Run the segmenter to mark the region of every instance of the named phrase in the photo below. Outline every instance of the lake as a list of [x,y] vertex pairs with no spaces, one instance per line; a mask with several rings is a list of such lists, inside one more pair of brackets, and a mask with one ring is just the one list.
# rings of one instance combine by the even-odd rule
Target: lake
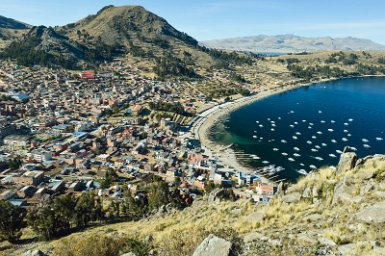
[[246,166],[259,169],[264,167],[277,175],[276,179],[285,178],[293,182],[300,176],[316,168],[337,164],[341,152],[345,146],[349,146],[361,157],[373,154],[380,154],[385,153],[385,77],[370,77],[368,78],[353,78],[316,84],[275,95],[242,107],[217,122],[212,129],[211,139],[223,145],[233,144],[232,148],[237,154],[239,162]]

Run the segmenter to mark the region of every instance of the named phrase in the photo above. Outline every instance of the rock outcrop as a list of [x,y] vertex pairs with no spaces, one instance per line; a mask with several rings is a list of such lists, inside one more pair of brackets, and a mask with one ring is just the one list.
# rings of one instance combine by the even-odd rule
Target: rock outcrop
[[230,253],[232,245],[232,243],[216,236],[212,234],[210,234],[198,247],[193,254],[193,256],[228,256]]
[[340,160],[337,167],[337,173],[341,173],[352,169],[354,168],[357,160],[357,156],[355,153],[351,152],[346,152],[348,153],[343,153],[340,158]]
[[358,220],[365,223],[373,223],[377,224],[381,223],[385,223],[385,202],[381,202],[365,208],[356,214],[357,220]]

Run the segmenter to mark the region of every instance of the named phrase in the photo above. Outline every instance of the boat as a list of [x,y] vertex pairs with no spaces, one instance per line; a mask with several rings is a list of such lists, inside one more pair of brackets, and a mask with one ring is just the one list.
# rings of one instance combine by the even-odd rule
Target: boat
[[369,142],[369,140],[365,138],[364,139],[363,137],[362,142],[367,143]]
[[290,158],[288,158],[289,161],[294,162],[295,160],[296,159]]
[[383,138],[381,137],[376,137],[376,140],[379,141],[383,141]]
[[308,129],[312,129],[312,127],[310,126],[308,126]]
[[368,144],[364,144],[363,147],[365,148],[369,148],[372,147]]
[[281,117],[278,117],[278,120],[281,120]]
[[315,159],[319,161],[323,161],[324,159],[321,157],[315,157]]
[[318,134],[322,135],[323,133],[321,131],[317,131],[317,135]]
[[329,132],[333,132],[335,130],[331,129],[328,129]]
[[355,120],[353,118],[349,118],[348,120],[349,122],[353,122]]
[[342,141],[347,142],[348,140],[348,139],[344,137],[343,139],[342,137]]
[[275,129],[273,128],[269,129],[272,131],[275,131]]
[[334,124],[336,122],[334,120],[330,120],[332,121],[330,122]]
[[261,123],[259,126],[260,127],[262,127],[260,128],[264,127]]
[[294,122],[295,125],[298,125],[298,122]]
[[350,125],[348,123],[344,123],[345,127],[346,126]]
[[313,165],[308,166],[312,169],[315,169],[318,168],[314,165]]
[[284,155],[282,156],[287,156],[288,154],[284,152],[280,154]]
[[307,174],[306,170],[302,169],[296,171],[301,174],[306,176],[308,173]]
[[310,126],[313,126],[315,124],[313,123],[309,123]]
[[304,163],[300,163],[300,166],[305,166],[305,164]]
[[322,114],[322,111],[320,110],[317,112],[320,114]]
[[272,122],[272,127],[276,127],[277,126],[273,123]]
[[334,139],[332,139],[331,142],[336,144],[338,142]]
[[295,134],[300,136],[302,134],[300,132],[296,132]]
[[312,138],[313,139],[317,139],[317,137],[313,135]]
[[267,160],[261,162],[264,164],[269,164],[269,161],[265,161]]
[[296,151],[300,151],[301,150],[297,147],[292,148]]
[[315,145],[315,148],[320,149],[321,147],[319,145]]
[[313,152],[318,152],[318,150],[313,148],[310,150]]
[[322,123],[326,123],[326,121],[324,120],[319,121]]
[[255,122],[259,124],[259,121],[257,121]]
[[253,138],[256,139],[258,137],[255,135],[253,135]]
[[343,130],[344,133],[348,133],[349,131],[345,129],[346,130]]
[[273,151],[279,151],[279,149],[277,148],[273,148]]
[[337,150],[335,151],[339,154],[340,154],[344,153],[340,150]]
[[285,140],[281,140],[281,143],[285,143],[284,144],[288,142]]
[[324,147],[326,147],[328,145],[325,143],[320,144]]
[[301,155],[297,153],[294,153],[293,156],[298,157],[302,156]]
[[337,156],[333,154],[329,154],[330,157],[334,158],[338,157]]
[[292,128],[294,128],[294,125],[288,125]]
[[293,139],[296,140],[299,138],[296,136],[292,136]]
[[302,120],[303,123],[306,123],[306,120]]
[[308,139],[307,144],[311,145],[313,143],[309,140]]

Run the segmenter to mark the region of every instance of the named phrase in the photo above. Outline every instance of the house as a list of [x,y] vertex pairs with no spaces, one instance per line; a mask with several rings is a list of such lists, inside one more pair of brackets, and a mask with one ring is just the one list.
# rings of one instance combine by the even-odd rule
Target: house
[[4,144],[10,146],[23,147],[28,145],[29,143],[29,138],[28,136],[18,135],[9,135],[3,139]]
[[32,185],[36,186],[40,184],[43,181],[44,173],[43,171],[29,171],[20,176],[16,176],[12,177],[12,182],[16,184],[17,185],[21,185],[25,186]]

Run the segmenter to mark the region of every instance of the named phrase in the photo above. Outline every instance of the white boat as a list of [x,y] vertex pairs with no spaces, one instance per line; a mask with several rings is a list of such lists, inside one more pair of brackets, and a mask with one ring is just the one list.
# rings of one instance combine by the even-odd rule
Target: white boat
[[366,148],[370,148],[371,146],[367,144],[364,144],[363,147]]
[[349,122],[353,122],[355,120],[353,118],[349,118],[348,120]]
[[296,140],[299,138],[296,136],[292,136],[293,139]]
[[273,122],[272,127],[276,127],[276,126]]
[[369,142],[369,140],[365,138],[364,139],[363,137],[362,142],[367,143]]
[[321,147],[319,145],[315,145],[315,148],[320,149]]
[[281,144],[282,143],[286,144],[288,142],[285,140],[281,140]]
[[280,154],[284,155],[282,156],[288,156],[288,154],[284,152]]
[[267,118],[268,121],[272,120],[270,119],[272,118]]
[[344,137],[343,139],[342,137],[342,141],[347,142],[348,140],[348,139]]
[[315,159],[319,161],[323,161],[324,159],[321,157],[315,157]]
[[345,127],[346,126],[350,125],[348,123],[344,123]]
[[317,139],[317,137],[313,135],[312,138],[313,139]]
[[323,120],[319,121],[322,123],[326,123],[327,122]]
[[348,133],[349,131],[345,129],[346,130],[343,130],[344,133]]
[[338,142],[334,139],[332,139],[331,142],[336,144]]
[[321,131],[317,131],[317,135],[318,134],[322,135],[323,133]]
[[313,152],[318,152],[318,150],[313,148],[310,150]]
[[292,148],[296,151],[300,151],[301,150],[297,147]]
[[261,162],[264,164],[269,164],[269,161],[265,161],[267,160]]
[[278,120],[281,120],[281,117],[278,117]]
[[269,129],[272,131],[275,131],[275,129],[273,128]]
[[260,128],[264,127],[261,123],[259,126],[260,127],[262,127]]
[[277,148],[273,148],[273,151],[279,151],[279,149]]
[[337,150],[335,151],[339,154],[340,154],[344,153],[340,150]]
[[252,158],[256,160],[259,160],[261,158],[257,156],[253,156]]
[[312,129],[312,127],[310,126],[308,126],[308,129]]
[[256,139],[258,137],[255,135],[253,135],[253,138]]
[[329,132],[333,132],[335,130],[331,129],[328,129]]
[[322,111],[320,110],[317,112],[320,114],[322,114]]
[[292,128],[294,128],[294,125],[288,125]]
[[304,163],[300,163],[300,166],[305,166],[305,164]]
[[294,153],[293,156],[296,157],[300,157],[301,155],[297,153]]
[[330,120],[332,121],[330,122],[334,124],[336,122],[334,120]]
[[259,124],[259,121],[256,121],[257,124]]
[[383,141],[383,138],[381,137],[376,137],[376,140],[379,141]]
[[330,157],[334,158],[338,157],[337,156],[333,154],[329,154]]
[[290,112],[291,114],[295,113],[295,111],[291,110]]
[[306,170],[302,169],[296,171],[301,174],[306,176],[308,173],[307,174]]
[[313,123],[309,123],[310,126],[313,126],[315,124]]
[[355,147],[351,147],[349,148],[353,151],[357,151],[357,148]]
[[308,166],[312,169],[315,169],[318,168],[314,165],[313,165]]
[[295,160],[296,159],[290,158],[288,158],[289,161],[294,162]]
[[303,123],[306,123],[306,120],[302,120]]
[[294,122],[295,125],[298,125],[298,122]]
[[311,145],[313,143],[309,140],[308,139],[307,144]]
[[300,136],[302,134],[300,132],[296,132],[295,134]]

